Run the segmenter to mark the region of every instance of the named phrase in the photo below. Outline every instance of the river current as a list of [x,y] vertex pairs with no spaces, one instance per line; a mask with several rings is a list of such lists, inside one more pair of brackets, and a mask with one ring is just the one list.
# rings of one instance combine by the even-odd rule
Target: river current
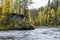
[[37,28],[33,30],[14,30],[4,31],[0,31],[0,40],[60,40],[60,28]]

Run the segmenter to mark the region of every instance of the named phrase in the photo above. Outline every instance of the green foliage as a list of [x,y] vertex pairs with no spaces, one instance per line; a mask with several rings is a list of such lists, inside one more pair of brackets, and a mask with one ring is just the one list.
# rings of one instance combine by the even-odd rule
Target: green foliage
[[[41,26],[47,25],[48,27],[49,25],[53,25],[54,26],[54,25],[60,25],[60,6],[59,5],[60,3],[58,4],[58,1],[54,1],[50,4],[50,0],[49,0],[49,2],[48,2],[48,6],[42,7],[39,9],[38,10],[34,9],[30,11],[30,10],[25,8],[25,6],[27,7],[27,5],[25,5],[25,1],[23,1],[24,2],[24,5],[21,4],[21,3],[18,3],[19,2],[19,0],[16,0],[15,4],[14,4],[14,9],[13,9],[13,12],[18,13],[19,12],[20,14],[23,14],[25,16],[25,21],[27,21],[27,22],[21,21],[19,20],[19,21],[15,22],[15,20],[11,19],[11,13],[12,13],[11,5],[12,5],[12,0],[6,0],[6,1],[2,0],[2,7],[1,8],[2,8],[2,15],[0,19],[0,28],[3,29],[5,28],[5,29],[13,28],[15,26],[15,24],[19,24],[20,26],[27,26],[27,24],[29,24],[29,23],[34,24],[34,25],[40,25]],[[28,3],[28,1],[26,1],[26,4]],[[55,5],[55,4],[58,4],[58,5]],[[18,8],[20,8],[18,9]],[[34,15],[34,14],[36,14]],[[56,21],[56,20],[58,20]],[[28,23],[28,22],[30,22]],[[57,2],[57,3],[56,2]],[[19,5],[19,6],[18,5]],[[31,16],[32,15],[32,16]]]
[[4,30],[2,29],[6,30],[12,28],[13,28],[14,24],[15,24],[14,20],[12,20],[9,13],[4,16],[1,16],[0,21],[0,30]]
[[33,26],[34,28],[34,25],[27,21],[16,21],[16,25],[17,23],[18,25],[23,27],[24,29],[24,27],[27,28],[30,26]]
[[59,21],[60,19],[60,8],[59,6],[57,11],[59,11],[57,13],[58,17],[57,17]]

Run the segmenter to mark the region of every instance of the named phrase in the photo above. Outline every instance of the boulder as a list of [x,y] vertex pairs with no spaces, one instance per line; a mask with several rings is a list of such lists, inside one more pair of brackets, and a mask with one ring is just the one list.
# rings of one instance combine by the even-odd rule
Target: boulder
[[30,30],[35,29],[35,26],[33,24],[25,22],[25,25],[23,22],[21,26],[21,24],[15,24],[14,28],[12,29],[19,30]]

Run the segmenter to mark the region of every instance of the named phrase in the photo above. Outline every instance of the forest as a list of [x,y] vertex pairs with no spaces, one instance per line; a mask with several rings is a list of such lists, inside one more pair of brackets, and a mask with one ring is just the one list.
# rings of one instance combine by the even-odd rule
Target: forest
[[[26,26],[27,24],[24,22],[20,20],[20,21],[16,21],[11,18],[11,14],[14,13],[16,14],[24,15],[25,18],[25,21],[26,21],[34,25],[34,26],[53,26],[53,27],[59,27],[60,26],[60,0],[54,0],[51,3],[50,0],[48,0],[48,3],[47,6],[44,7],[40,7],[39,9],[28,9],[28,5],[33,4],[33,2],[30,0],[29,2],[28,0],[17,0],[15,2],[13,2],[13,0],[1,0],[1,3],[0,3],[0,29],[9,29],[9,28],[12,28],[13,25],[15,25],[16,23],[19,24],[23,26],[23,25]],[[13,4],[14,3],[14,4]]]

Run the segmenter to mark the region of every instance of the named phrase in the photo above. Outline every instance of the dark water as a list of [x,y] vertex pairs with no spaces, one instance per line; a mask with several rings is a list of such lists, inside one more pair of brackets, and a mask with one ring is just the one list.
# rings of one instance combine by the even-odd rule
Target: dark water
[[34,30],[17,30],[13,31],[15,30],[5,31],[0,31],[0,40],[60,40],[60,28],[37,28]]

